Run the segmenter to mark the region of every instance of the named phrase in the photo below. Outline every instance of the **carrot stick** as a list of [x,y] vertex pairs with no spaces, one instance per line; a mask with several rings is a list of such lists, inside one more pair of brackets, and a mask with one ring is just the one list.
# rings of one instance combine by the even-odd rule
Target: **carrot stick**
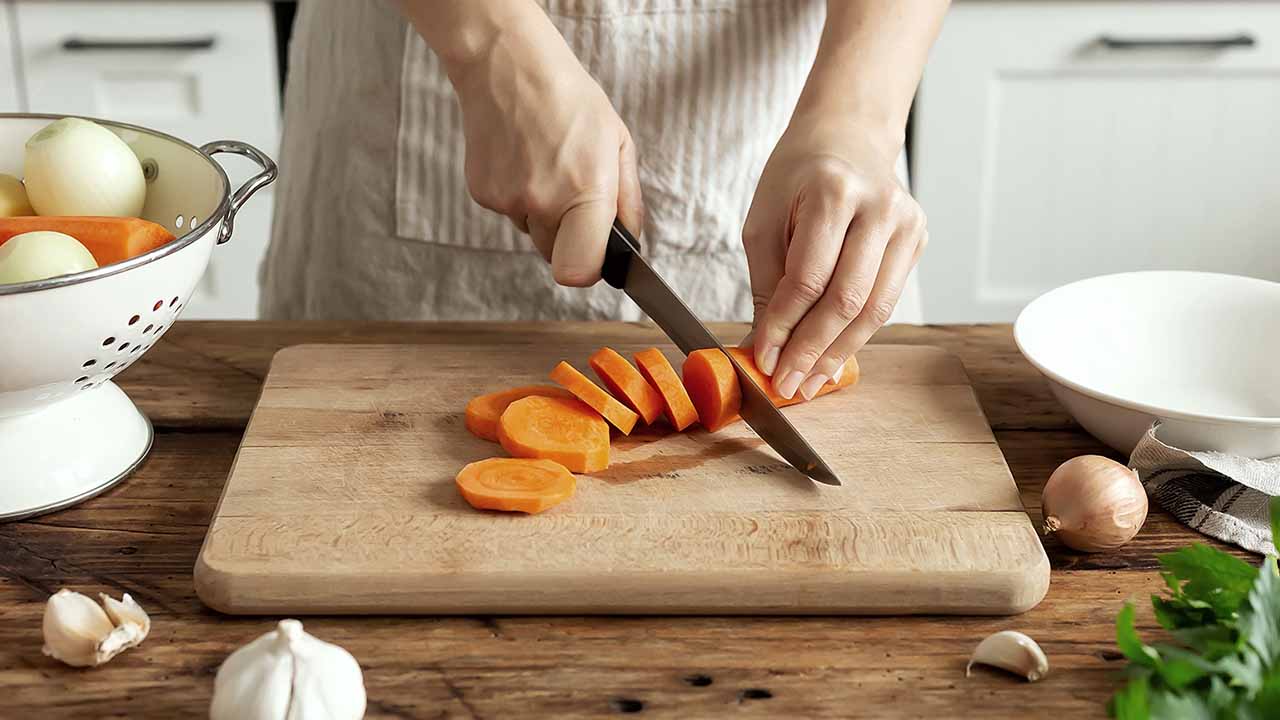
[[594,410],[579,400],[554,397],[530,396],[512,402],[501,415],[498,428],[499,441],[503,448],[514,457],[552,460],[575,472],[589,473],[605,469],[609,462],[610,436],[608,426]]
[[[775,392],[771,378],[757,368],[752,350],[745,348],[731,347],[726,349],[744,370],[767,395],[776,406],[783,407],[806,401],[798,392],[788,400]],[[856,359],[851,357],[846,363],[838,382],[829,381],[820,388],[815,397],[819,397],[856,383],[859,378],[860,372]]]
[[657,389],[650,384],[641,373],[622,356],[611,348],[603,347],[589,358],[589,365],[611,393],[638,413],[646,424],[651,424],[662,415],[664,405],[662,396]]
[[561,388],[548,385],[535,385],[518,387],[478,396],[469,401],[466,407],[465,422],[467,429],[479,438],[498,443],[498,423],[501,415],[512,402],[532,395],[551,397],[574,398],[572,394]]
[[150,251],[176,239],[162,226],[139,218],[123,217],[61,216],[18,216],[0,218],[0,245],[17,234],[35,231],[57,231],[73,237],[88,249],[100,266],[116,263]]
[[572,497],[577,479],[563,466],[550,460],[499,458],[490,458],[466,465],[456,476],[456,483],[460,493],[469,504],[478,509],[523,512],[533,514],[541,512]]
[[698,419],[697,412],[682,382],[672,366],[663,353],[655,347],[636,353],[633,357],[640,373],[659,393],[665,409],[665,413],[672,426],[681,432]]
[[596,385],[578,370],[562,360],[550,374],[551,379],[566,389],[601,415],[622,432],[629,435],[639,418],[637,414],[633,412]]
[[737,420],[741,402],[741,391],[736,373],[727,356],[715,347],[693,351],[687,356],[682,369],[683,383],[696,409],[701,423],[711,432]]

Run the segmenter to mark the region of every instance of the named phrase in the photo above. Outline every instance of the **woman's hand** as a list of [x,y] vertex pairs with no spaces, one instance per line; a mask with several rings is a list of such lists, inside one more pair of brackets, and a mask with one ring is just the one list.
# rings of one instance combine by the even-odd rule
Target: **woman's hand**
[[[587,287],[599,280],[606,242],[615,216],[638,236],[643,216],[634,147],[629,132],[600,87],[584,69],[537,4],[501,1],[437,5],[420,23],[415,12],[428,4],[404,3],[419,29],[441,56],[461,104],[465,142],[465,171],[469,192],[480,205],[505,215],[522,231],[529,234],[535,247],[551,264],[553,275],[558,284]],[[442,19],[441,12],[458,16]]]
[[837,374],[847,360],[889,319],[909,274],[928,240],[923,212],[895,175],[898,146],[892,142],[877,143],[875,132],[851,124],[796,117],[780,141],[763,170],[743,231],[755,307],[752,337],[757,365],[772,377],[776,392],[789,399],[798,391],[808,399]]

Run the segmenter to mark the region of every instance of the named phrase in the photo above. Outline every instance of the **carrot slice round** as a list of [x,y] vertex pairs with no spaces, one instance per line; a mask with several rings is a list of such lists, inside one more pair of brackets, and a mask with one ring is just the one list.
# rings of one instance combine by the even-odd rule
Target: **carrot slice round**
[[572,394],[561,388],[549,385],[534,385],[513,388],[478,396],[469,401],[466,407],[465,422],[467,429],[479,438],[498,443],[497,429],[500,416],[512,402],[530,396],[539,396],[573,398]]
[[576,399],[539,396],[530,396],[511,403],[503,413],[499,421],[498,433],[499,441],[503,448],[514,457],[552,460],[575,472],[589,473],[605,469],[609,462],[610,439],[608,425],[593,409]]
[[683,384],[665,355],[655,347],[636,353],[633,357],[640,373],[658,392],[664,406],[666,417],[677,430],[682,431],[698,419],[698,414]]
[[589,365],[611,393],[639,414],[646,424],[651,424],[662,415],[664,407],[663,399],[659,391],[648,382],[643,375],[622,356],[611,348],[603,347],[589,358]]
[[565,388],[580,400],[592,408],[622,432],[629,435],[639,418],[637,414],[626,407],[594,383],[574,367],[565,362],[561,361],[550,374],[551,379]]
[[741,402],[741,392],[738,379],[732,364],[726,355],[717,348],[708,348],[694,351],[687,356],[682,369],[683,383],[696,409],[701,423],[710,431],[715,431],[737,420]]
[[539,513],[572,497],[576,486],[576,478],[561,464],[548,460],[532,459],[490,458],[466,465],[456,476],[456,483],[460,493],[469,504],[478,509],[521,512],[533,514]]
[[[787,399],[776,393],[770,376],[765,375],[755,364],[753,351],[747,348],[729,347],[727,350],[743,369],[746,374],[764,391],[775,406],[782,407],[804,402],[804,397],[797,392],[791,399]],[[822,386],[816,394],[815,398],[854,384],[859,379],[860,369],[856,359],[851,357],[846,363],[838,381],[829,381]]]

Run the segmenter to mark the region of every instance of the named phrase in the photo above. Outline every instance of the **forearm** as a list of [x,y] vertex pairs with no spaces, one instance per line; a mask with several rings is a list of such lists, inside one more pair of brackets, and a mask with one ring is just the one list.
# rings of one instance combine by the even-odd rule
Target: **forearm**
[[[451,79],[457,84],[458,75],[478,62],[489,58],[497,46],[541,46],[547,50],[568,52],[562,37],[538,4],[531,0],[399,0],[402,12],[440,59]],[[518,42],[502,43],[503,39],[518,38]]]
[[815,61],[796,108],[795,118],[819,119],[823,122],[851,123],[875,135],[874,141],[886,151],[895,154],[902,146],[907,116],[930,48],[939,31],[950,0],[828,0],[828,15]]

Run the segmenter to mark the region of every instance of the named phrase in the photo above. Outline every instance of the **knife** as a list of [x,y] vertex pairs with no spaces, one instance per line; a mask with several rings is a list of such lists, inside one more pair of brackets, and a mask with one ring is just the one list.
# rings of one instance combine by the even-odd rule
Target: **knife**
[[[640,253],[638,242],[620,222],[615,219],[609,236],[601,276],[608,284],[625,292],[674,342],[686,354],[698,349],[711,348],[725,350],[719,341],[651,267]],[[764,441],[797,470],[816,481],[831,485],[842,484],[836,474],[747,374],[731,354],[724,352],[736,371],[741,389],[742,402],[739,414]]]

